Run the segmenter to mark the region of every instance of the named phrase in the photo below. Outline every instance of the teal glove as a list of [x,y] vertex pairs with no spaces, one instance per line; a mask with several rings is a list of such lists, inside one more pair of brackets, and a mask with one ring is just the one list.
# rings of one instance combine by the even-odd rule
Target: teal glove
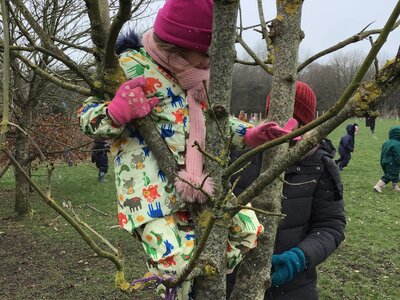
[[297,274],[305,270],[306,264],[305,256],[302,250],[297,247],[295,247],[290,250],[286,251],[281,254],[275,255],[272,256],[272,266],[274,271],[271,277],[271,286],[276,287],[281,285],[292,280],[295,276]]

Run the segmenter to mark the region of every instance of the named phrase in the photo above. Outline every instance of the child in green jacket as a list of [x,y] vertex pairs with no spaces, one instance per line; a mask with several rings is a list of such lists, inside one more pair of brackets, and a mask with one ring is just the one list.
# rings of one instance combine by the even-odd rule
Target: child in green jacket
[[381,194],[382,188],[386,186],[390,182],[392,182],[392,189],[395,191],[400,191],[400,187],[398,185],[399,180],[400,164],[400,126],[395,126],[389,129],[389,138],[382,146],[381,157],[380,161],[382,169],[384,174],[374,187],[374,190]]

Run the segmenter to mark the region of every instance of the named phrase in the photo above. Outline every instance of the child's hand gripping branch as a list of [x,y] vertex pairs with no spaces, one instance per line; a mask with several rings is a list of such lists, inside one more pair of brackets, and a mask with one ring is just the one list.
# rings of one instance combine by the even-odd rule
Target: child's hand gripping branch
[[[278,138],[291,132],[297,127],[298,123],[296,119],[290,118],[283,128],[279,126],[276,122],[267,122],[259,125],[253,128],[249,128],[244,136],[245,141],[246,145],[252,147],[256,147],[268,141]],[[301,137],[296,137],[295,140],[299,139]]]
[[159,101],[157,97],[147,98],[142,88],[147,84],[145,77],[137,77],[126,82],[121,85],[118,89],[115,96],[112,100],[108,107],[108,113],[113,121],[120,126],[124,125],[130,121],[135,119],[142,118],[149,114],[152,108],[153,108],[157,105]]

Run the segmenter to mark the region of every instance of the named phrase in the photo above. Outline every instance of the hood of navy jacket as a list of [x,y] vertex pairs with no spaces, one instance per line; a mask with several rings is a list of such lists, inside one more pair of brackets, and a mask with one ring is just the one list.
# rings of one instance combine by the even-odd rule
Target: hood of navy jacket
[[355,134],[355,130],[356,126],[357,126],[359,125],[355,123],[353,124],[349,124],[346,126],[346,130],[347,134],[353,137],[354,139]]

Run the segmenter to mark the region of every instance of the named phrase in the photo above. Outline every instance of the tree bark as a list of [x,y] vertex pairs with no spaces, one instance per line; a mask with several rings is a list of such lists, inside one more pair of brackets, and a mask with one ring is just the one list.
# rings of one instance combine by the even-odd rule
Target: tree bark
[[[227,138],[225,131],[220,132],[220,128],[225,129],[228,121],[233,69],[233,63],[236,55],[234,47],[236,32],[236,23],[239,5],[239,1],[214,0],[213,25],[213,33],[212,42],[210,50],[211,58],[210,106],[206,118],[207,127],[206,134],[206,150],[213,155],[219,157],[223,149],[224,144],[220,141]],[[221,220],[214,226],[208,239],[199,264],[201,266],[208,264],[215,268],[215,277],[208,274],[201,276],[196,279],[196,299],[215,299],[226,300],[226,250],[228,233],[227,226],[227,220]],[[211,173],[214,180],[215,188],[214,194],[216,199],[214,205],[226,194],[229,188],[222,180],[222,168],[220,164],[214,161],[206,160],[206,172]],[[208,204],[203,210],[208,209],[212,211]]]
[[[302,35],[300,28],[302,1],[293,0],[277,1],[277,17],[273,21],[272,28],[270,33],[274,51],[275,59],[273,63],[274,74],[271,91],[271,101],[268,119],[273,120],[282,125],[286,121],[293,115],[295,88],[295,83],[297,76],[298,50]],[[271,259],[274,249],[275,239],[279,218],[275,217],[268,217],[263,215],[258,217],[260,222],[264,226],[265,232],[259,236],[258,245],[243,261],[238,271],[235,287],[230,299],[255,299],[260,300],[264,299],[265,290],[270,286],[270,279]],[[281,213],[281,196],[283,184],[280,180],[276,179],[264,189],[261,194],[252,201],[253,206],[276,213]],[[276,166],[285,159],[289,144],[283,144],[264,153],[262,170]],[[257,272],[253,271],[257,266]]]
[[[29,216],[32,212],[32,206],[30,196],[30,185],[23,175],[19,170],[15,168],[15,212],[21,217],[25,217]],[[31,163],[29,159],[29,137],[17,129],[16,136],[15,156],[17,161],[25,171],[26,173],[30,174],[31,168]],[[20,110],[22,110],[21,117],[21,123],[28,127],[31,127],[32,117],[31,111],[32,113],[31,105],[27,105]]]
[[0,171],[0,180],[1,178],[7,171],[11,165],[11,163],[9,160],[2,168]]

